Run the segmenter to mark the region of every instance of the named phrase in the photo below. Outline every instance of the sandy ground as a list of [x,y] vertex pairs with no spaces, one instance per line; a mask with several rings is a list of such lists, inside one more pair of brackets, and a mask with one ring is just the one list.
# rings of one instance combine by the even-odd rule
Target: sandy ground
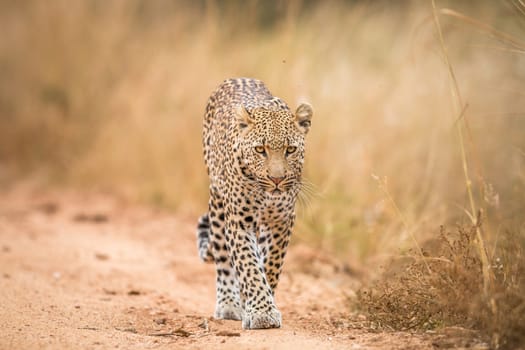
[[197,256],[194,231],[196,217],[177,217],[168,212],[129,204],[114,197],[91,193],[38,191],[17,187],[0,191],[0,349],[104,349],[109,348],[132,349],[163,348],[218,349],[430,349],[437,346],[435,336],[404,333],[375,333],[356,326],[355,320],[363,317],[352,312],[348,300],[358,285],[357,281],[335,262],[315,251],[296,244],[291,246],[276,297],[285,325],[280,329],[243,331],[239,321],[213,320],[215,274],[213,266],[201,263]]

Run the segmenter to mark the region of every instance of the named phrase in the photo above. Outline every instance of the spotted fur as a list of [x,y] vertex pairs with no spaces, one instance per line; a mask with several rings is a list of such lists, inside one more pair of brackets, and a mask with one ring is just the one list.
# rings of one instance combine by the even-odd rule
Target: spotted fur
[[203,134],[204,157],[210,181],[210,195],[208,212],[199,219],[197,232],[199,254],[202,260],[216,263],[216,318],[242,320],[242,326],[246,329],[281,327],[281,314],[275,304],[274,297],[295,218],[295,203],[301,184],[301,174],[304,160],[305,138],[310,126],[313,111],[309,105],[301,104],[293,114],[284,101],[272,95],[261,81],[247,78],[225,80],[210,97],[206,109]]

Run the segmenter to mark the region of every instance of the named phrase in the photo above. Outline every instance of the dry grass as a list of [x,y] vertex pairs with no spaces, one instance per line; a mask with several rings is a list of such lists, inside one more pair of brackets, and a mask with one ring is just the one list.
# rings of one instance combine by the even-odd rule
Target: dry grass
[[478,224],[468,229],[459,227],[456,233],[448,232],[442,227],[439,237],[427,245],[422,259],[419,255],[409,254],[393,264],[378,281],[370,287],[361,289],[358,295],[359,307],[368,314],[373,328],[408,330],[433,329],[459,325],[481,331],[481,335],[495,348],[514,349],[525,344],[525,281],[524,277],[525,271],[523,232],[506,233],[501,237],[504,244],[496,250],[490,260],[490,269],[493,275],[488,292],[484,294],[483,266],[476,243],[476,232],[482,227]]
[[[436,29],[431,2],[265,2],[117,1],[0,1],[0,174],[0,181],[39,176],[50,184],[105,189],[196,217],[206,209],[207,183],[201,155],[201,122],[206,99],[219,82],[231,76],[251,76],[264,80],[272,92],[294,105],[305,98],[314,106],[315,114],[307,146],[306,179],[313,185],[300,207],[295,238],[338,254],[342,258],[375,272],[378,265],[434,237],[435,228],[442,224],[470,225],[477,209],[483,212],[485,231],[476,238],[478,254],[488,251],[485,268],[507,240],[501,233],[511,228],[521,238],[525,205],[525,56],[523,46],[525,16],[521,3],[514,0],[484,3],[436,1],[436,12],[440,30]],[[496,284],[485,287],[493,292]]]

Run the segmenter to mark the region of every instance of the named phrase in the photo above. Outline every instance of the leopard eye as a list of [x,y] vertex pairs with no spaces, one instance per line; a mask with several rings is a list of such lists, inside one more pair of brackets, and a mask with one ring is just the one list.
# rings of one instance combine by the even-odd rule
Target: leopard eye
[[260,154],[264,154],[265,153],[265,149],[264,146],[256,146],[255,149],[256,152]]
[[296,152],[297,148],[296,146],[288,146],[286,150],[287,155],[288,154],[291,154],[295,152]]

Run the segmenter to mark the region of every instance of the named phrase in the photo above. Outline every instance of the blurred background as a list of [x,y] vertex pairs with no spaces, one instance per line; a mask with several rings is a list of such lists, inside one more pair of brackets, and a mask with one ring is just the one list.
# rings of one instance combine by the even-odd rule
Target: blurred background
[[[414,246],[413,236],[421,243],[436,236],[440,225],[470,223],[471,207],[468,199],[464,165],[469,171],[475,208],[483,211],[485,239],[496,242],[500,232],[511,230],[525,236],[525,9],[520,1],[436,1],[444,41],[463,104],[458,108],[429,1],[115,1],[86,0],[20,1],[0,0],[0,186],[8,187],[22,180],[36,181],[43,186],[106,191],[137,201],[169,209],[175,214],[194,219],[206,210],[208,185],[202,157],[201,134],[203,113],[209,94],[226,78],[244,76],[262,79],[273,94],[282,98],[294,109],[300,100],[310,101],[315,111],[312,130],[308,137],[305,177],[311,185],[300,201],[294,240],[326,250],[355,265],[368,266]],[[464,137],[462,148],[457,131]]]

